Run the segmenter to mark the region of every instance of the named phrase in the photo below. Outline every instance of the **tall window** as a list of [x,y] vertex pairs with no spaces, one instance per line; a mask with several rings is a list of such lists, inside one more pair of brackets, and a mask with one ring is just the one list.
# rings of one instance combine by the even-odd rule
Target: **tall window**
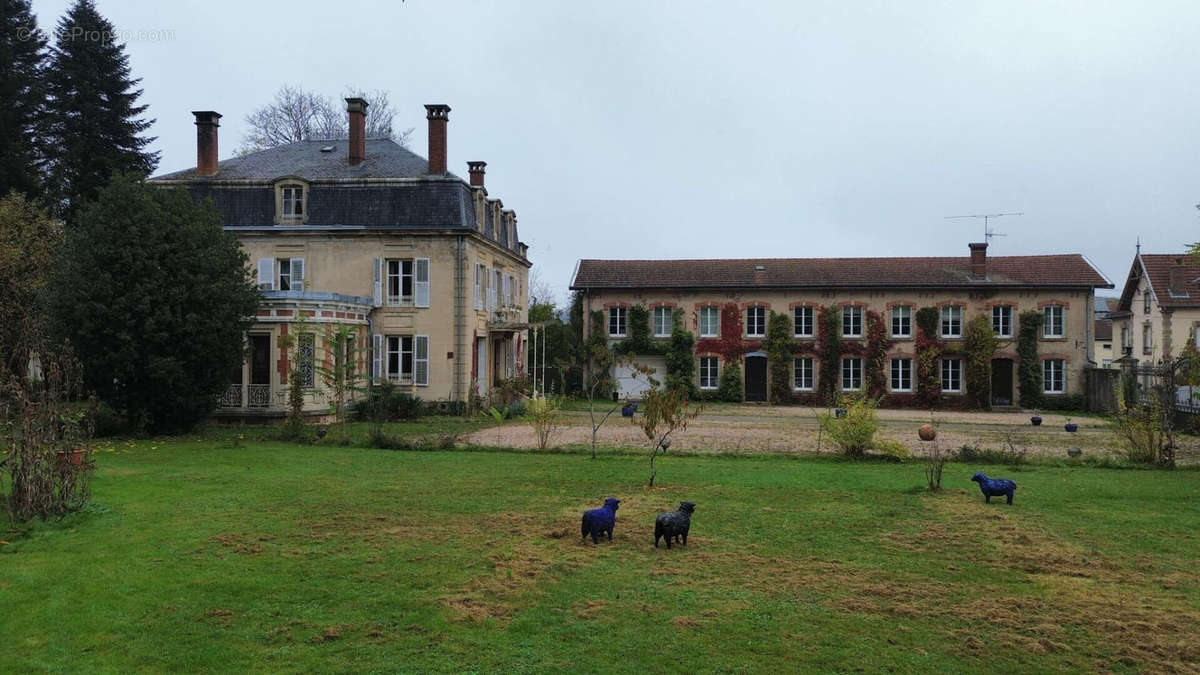
[[386,375],[389,380],[420,385],[427,385],[429,373],[428,352],[428,336],[409,336],[387,336],[386,355]]
[[857,306],[846,306],[842,308],[842,333],[843,337],[861,337],[863,333],[862,326],[862,308]]
[[493,288],[493,297],[492,310],[498,309],[503,299],[502,291],[503,283],[503,272],[497,268],[492,271],[492,277],[491,281]]
[[958,358],[947,358],[942,360],[941,387],[944,392],[962,392],[962,360]]
[[669,337],[672,332],[674,321],[673,307],[657,307],[653,309],[653,328],[655,337]]
[[1043,332],[1043,337],[1048,338],[1061,338],[1065,336],[1064,313],[1064,307],[1057,305],[1050,305],[1043,308],[1044,315]]
[[895,358],[891,360],[891,372],[890,385],[892,391],[901,392],[912,391],[912,359],[908,358]]
[[891,333],[892,337],[908,338],[912,335],[911,323],[912,319],[912,308],[908,306],[897,306],[892,308],[891,315]]
[[278,270],[279,290],[284,291],[291,290],[291,270],[290,259],[279,259],[276,264]]
[[716,389],[718,386],[718,358],[710,356],[699,357],[699,385],[701,389]]
[[306,210],[305,199],[305,187],[300,184],[292,183],[283,185],[279,189],[278,196],[279,222],[286,224],[304,223]]
[[700,337],[716,337],[719,329],[719,311],[717,307],[710,306],[700,307],[699,314],[699,333]]
[[1143,313],[1148,315],[1151,311],[1151,295],[1149,290],[1145,290],[1143,294]]
[[752,306],[747,309],[747,325],[746,332],[747,336],[760,337],[765,336],[766,324],[766,308],[761,306]]
[[1061,359],[1047,359],[1043,361],[1043,381],[1044,393],[1065,393],[1065,361]]
[[302,386],[307,388],[315,386],[315,372],[314,368],[315,358],[315,335],[311,333],[303,333],[299,335],[298,346],[298,367],[301,376]]
[[862,385],[862,359],[857,357],[845,357],[842,359],[841,388],[845,391],[856,391],[861,389]]
[[940,323],[940,333],[942,338],[956,338],[962,336],[962,308],[959,306],[946,306],[941,308]]
[[814,388],[813,384],[814,362],[812,357],[799,357],[794,359],[794,389],[802,391],[810,391]]
[[998,305],[992,307],[992,326],[994,334],[998,337],[1012,337],[1012,327],[1013,307],[1006,305]]
[[1153,335],[1152,326],[1149,322],[1143,325],[1143,355],[1151,355],[1153,351]]
[[486,287],[486,280],[487,270],[485,265],[477,264],[475,267],[475,301],[474,305],[476,310],[480,310],[484,309],[484,291]]
[[349,333],[343,345],[343,355],[342,357],[347,380],[351,381],[356,370],[357,351],[357,339],[355,333]]
[[[1128,348],[1132,346],[1130,332],[1128,326],[1122,326],[1121,331],[1121,344],[1123,348]],[[1200,344],[1200,333],[1197,336],[1197,344]]]
[[414,265],[412,259],[388,259],[386,263],[387,267],[386,285],[387,291],[386,301],[389,306],[412,305],[414,297]]
[[793,311],[794,337],[812,337],[814,333],[814,309],[811,307],[796,307]]
[[608,332],[610,337],[626,337],[627,307],[611,307],[609,310]]

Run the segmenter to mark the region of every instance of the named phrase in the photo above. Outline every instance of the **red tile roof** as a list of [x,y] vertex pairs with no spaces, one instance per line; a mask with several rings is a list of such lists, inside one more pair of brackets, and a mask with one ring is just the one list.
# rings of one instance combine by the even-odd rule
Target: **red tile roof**
[[1175,254],[1139,254],[1134,260],[1118,308],[1122,312],[1129,312],[1135,302],[1141,301],[1132,297],[1144,269],[1149,279],[1153,294],[1158,306],[1171,309],[1200,307],[1200,286],[1197,282],[1200,277],[1200,261],[1183,253]]
[[987,258],[987,278],[972,278],[969,257],[853,258],[661,260],[580,260],[571,289],[674,288],[844,288],[898,287],[909,288],[999,288],[1004,287],[1113,288],[1112,284],[1081,254],[1031,256],[999,256]]

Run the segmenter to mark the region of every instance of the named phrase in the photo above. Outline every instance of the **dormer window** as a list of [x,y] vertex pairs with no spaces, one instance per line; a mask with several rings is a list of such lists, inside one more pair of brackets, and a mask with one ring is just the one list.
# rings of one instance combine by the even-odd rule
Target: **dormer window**
[[307,222],[307,185],[298,181],[285,181],[276,185],[276,211],[278,215],[277,220],[279,224],[302,224]]

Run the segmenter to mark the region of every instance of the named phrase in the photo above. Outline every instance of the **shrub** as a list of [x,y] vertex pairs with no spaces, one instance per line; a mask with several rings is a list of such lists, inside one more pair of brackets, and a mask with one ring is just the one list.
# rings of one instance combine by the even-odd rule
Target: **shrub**
[[410,421],[420,419],[425,411],[425,405],[419,397],[406,392],[398,391],[394,384],[388,381],[384,381],[369,390],[366,399],[358,403],[355,409],[357,419],[365,421]]
[[961,446],[955,458],[958,462],[965,463],[1009,465],[1022,465],[1028,463],[1027,450],[1022,447],[1019,451],[1011,442],[1009,448],[985,448],[975,445],[965,444]]
[[908,447],[901,442],[893,439],[883,438],[879,438],[872,441],[871,449],[875,452],[884,456],[894,458],[900,460],[911,458],[911,453]]
[[734,361],[727,361],[721,373],[717,397],[720,401],[735,402],[741,402],[743,399],[743,382],[741,373],[740,362]]
[[1118,408],[1111,424],[1112,431],[1118,438],[1131,462],[1148,464],[1169,463],[1165,456],[1170,457],[1164,452],[1170,442],[1170,428],[1172,412],[1160,393],[1152,389],[1147,391],[1142,402],[1130,405],[1126,403],[1123,383],[1119,378],[1114,390]]
[[539,450],[545,450],[550,437],[558,427],[560,416],[561,401],[553,397],[541,397],[530,400],[526,409],[528,422],[535,432]]
[[109,437],[118,435],[127,430],[128,421],[108,404],[102,401],[96,405],[94,416],[94,437]]
[[511,419],[525,416],[529,410],[531,406],[527,404],[525,400],[521,399],[516,399],[509,403],[505,410],[505,415],[506,419]]
[[835,414],[823,413],[819,417],[821,427],[834,443],[847,457],[862,458],[875,444],[874,436],[879,426],[876,411],[876,402],[861,394],[855,395],[844,394],[838,398],[837,407],[847,409],[846,417],[837,418]]

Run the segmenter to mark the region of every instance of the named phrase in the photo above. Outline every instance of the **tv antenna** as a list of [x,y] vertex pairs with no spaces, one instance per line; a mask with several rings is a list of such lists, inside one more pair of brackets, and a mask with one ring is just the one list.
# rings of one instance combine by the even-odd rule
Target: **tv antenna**
[[997,218],[1007,216],[1022,216],[1024,212],[1014,212],[1012,213],[974,214],[944,217],[947,219],[955,219],[968,218],[983,219],[984,223],[984,239],[985,243],[990,243],[990,238],[1008,235],[994,231],[989,228],[989,219]]

